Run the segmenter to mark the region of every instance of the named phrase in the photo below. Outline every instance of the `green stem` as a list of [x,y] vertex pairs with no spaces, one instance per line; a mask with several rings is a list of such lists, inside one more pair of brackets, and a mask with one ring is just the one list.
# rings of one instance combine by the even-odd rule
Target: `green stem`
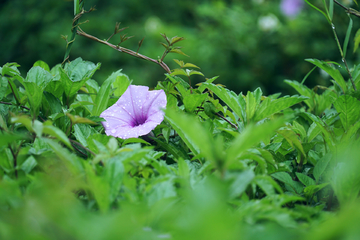
[[72,33],[71,40],[67,43],[66,48],[66,50],[63,62],[62,61],[62,66],[63,68],[66,62],[69,58],[70,53],[72,45],[75,40],[76,35],[78,26],[79,19],[82,13],[82,11],[84,4],[84,0],[74,0],[74,17],[72,25],[72,30],[71,28]]
[[349,68],[346,60],[344,56],[343,49],[342,51],[341,45],[338,38],[337,34],[335,30],[335,26],[331,21],[331,26],[335,39],[341,55],[342,59],[342,60],[344,63],[347,71],[350,77],[350,79],[352,86],[354,90],[355,91],[356,91],[356,87],[353,79]]

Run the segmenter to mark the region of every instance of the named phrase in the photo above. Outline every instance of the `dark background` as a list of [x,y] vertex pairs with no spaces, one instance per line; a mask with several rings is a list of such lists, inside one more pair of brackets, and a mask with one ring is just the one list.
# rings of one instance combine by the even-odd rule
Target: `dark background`
[[[280,92],[291,95],[294,91],[282,81],[288,79],[300,81],[314,67],[303,59],[312,58],[342,62],[330,27],[324,16],[305,4],[300,13],[292,17],[285,16],[280,10],[280,1],[272,0],[225,1],[187,0],[150,0],[110,0],[106,1],[94,0],[85,0],[85,9],[96,6],[97,11],[85,14],[80,21],[90,20],[81,26],[86,32],[102,39],[106,39],[112,34],[116,22],[121,22],[121,27],[130,27],[124,32],[133,37],[121,45],[136,51],[140,39],[146,37],[139,52],[155,59],[162,55],[164,49],[159,43],[162,39],[160,33],[165,33],[168,37],[179,36],[187,38],[178,44],[189,57],[170,53],[164,60],[172,69],[178,67],[172,59],[179,59],[198,65],[206,77],[220,76],[216,82],[224,85],[238,93],[261,87],[265,94]],[[71,35],[71,26],[73,15],[73,2],[63,0],[51,1],[25,0],[0,1],[0,65],[10,62],[18,62],[21,66],[20,70],[25,74],[36,60],[42,60],[48,63],[51,67],[63,61],[66,43],[60,35]],[[85,60],[102,63],[101,69],[94,75],[94,79],[101,82],[114,71],[120,69],[132,79],[134,84],[153,86],[164,78],[164,70],[155,64],[120,53],[102,44],[77,36],[71,52],[70,59],[81,57]],[[335,5],[334,22],[341,42],[343,42],[349,21],[348,17],[341,8]],[[317,84],[328,85],[330,80],[318,70],[315,70],[305,83],[312,88]],[[359,18],[352,17],[354,21],[354,27],[350,40],[347,58],[350,66],[358,60],[358,53],[353,54],[353,39],[355,31],[359,28]],[[264,29],[259,22],[266,19],[277,22],[274,28]],[[341,1],[348,6],[358,9],[351,1]],[[205,79],[194,75],[193,84]],[[312,0],[315,5],[322,8],[322,1]],[[119,42],[118,34],[111,41],[114,45]]]

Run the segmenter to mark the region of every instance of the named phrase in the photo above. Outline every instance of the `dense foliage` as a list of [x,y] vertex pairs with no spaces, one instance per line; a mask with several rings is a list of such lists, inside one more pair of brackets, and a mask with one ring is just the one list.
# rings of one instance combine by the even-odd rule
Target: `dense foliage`
[[[178,67],[169,70],[163,60],[168,53],[184,54],[177,46],[185,39],[178,37],[169,38],[163,34],[164,56],[147,64],[153,67],[157,64],[167,71],[164,78],[153,89],[166,95],[166,107],[163,121],[150,134],[136,138],[118,138],[111,136],[111,128],[104,129],[102,123],[116,111],[111,108],[133,85],[129,77],[120,70],[113,72],[101,85],[92,78],[101,65],[79,58],[61,63],[51,68],[44,61],[37,61],[25,75],[21,74],[16,63],[5,63],[0,70],[0,239],[221,239],[353,239],[359,236],[360,204],[359,200],[360,184],[360,147],[360,65],[353,65],[350,69],[345,58],[351,27],[343,43],[338,45],[344,64],[309,58],[306,62],[323,71],[331,78],[329,86],[321,86],[311,89],[299,81],[284,81],[298,93],[292,96],[264,95],[261,88],[239,94],[223,86],[217,77],[205,78],[198,84],[192,83],[193,76],[204,76],[196,65],[177,60]],[[330,29],[334,26],[333,19],[334,0],[318,9],[326,18]],[[82,13],[81,1],[75,1],[75,21]],[[74,33],[86,36],[74,20]],[[72,41],[71,37],[64,58],[68,59]],[[114,34],[125,37],[118,24]],[[127,52],[135,57],[145,58],[137,53]],[[120,45],[114,48],[125,50]],[[129,94],[125,99],[133,98]]]

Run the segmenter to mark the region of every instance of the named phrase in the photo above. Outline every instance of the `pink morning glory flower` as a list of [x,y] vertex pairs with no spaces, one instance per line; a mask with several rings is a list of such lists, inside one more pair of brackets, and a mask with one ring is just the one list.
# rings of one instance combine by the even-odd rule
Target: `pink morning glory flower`
[[100,117],[104,118],[106,121],[102,123],[105,129],[105,134],[124,139],[131,138],[136,138],[147,134],[163,121],[164,117],[164,112],[161,110],[166,108],[167,102],[165,92],[162,90],[157,90],[149,91],[149,88],[145,86],[140,86],[130,85],[125,92],[114,105],[113,105],[100,114]]

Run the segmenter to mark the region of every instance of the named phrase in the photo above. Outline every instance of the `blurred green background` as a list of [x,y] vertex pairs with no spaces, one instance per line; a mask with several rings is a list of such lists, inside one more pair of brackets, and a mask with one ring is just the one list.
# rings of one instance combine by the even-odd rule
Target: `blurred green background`
[[[101,39],[106,39],[112,34],[116,22],[122,22],[121,27],[130,27],[124,31],[132,38],[121,45],[136,51],[139,40],[146,37],[139,52],[155,59],[162,55],[164,49],[159,43],[162,39],[160,32],[170,37],[179,36],[187,38],[178,44],[189,57],[173,54],[166,56],[165,61],[172,69],[178,67],[172,59],[179,59],[198,65],[206,77],[221,76],[215,83],[221,83],[238,93],[261,87],[265,94],[280,92],[287,94],[295,93],[282,80],[289,79],[300,81],[314,67],[303,59],[312,58],[342,62],[330,27],[323,15],[304,4],[297,15],[286,16],[280,7],[280,0],[173,0],[169,1],[157,0],[150,1],[142,0],[110,0],[106,1],[94,0],[85,0],[85,9],[96,6],[97,11],[84,15],[81,21],[90,20],[81,26],[84,31]],[[25,74],[36,60],[43,60],[51,66],[62,62],[66,43],[60,35],[71,35],[71,26],[73,15],[73,2],[69,0],[48,1],[22,0],[9,0],[0,2],[0,65],[10,62],[18,62],[21,66],[20,70]],[[70,59],[81,57],[85,60],[102,63],[101,69],[93,78],[102,83],[111,72],[121,69],[137,84],[153,86],[159,81],[164,79],[164,70],[156,65],[116,51],[106,46],[85,38],[77,36],[71,52]],[[334,20],[340,41],[343,42],[349,21],[348,17],[340,7],[335,5]],[[328,85],[328,78],[316,69],[305,83],[311,87],[319,84]],[[352,33],[347,57],[350,66],[359,59],[359,53],[353,53],[353,34],[359,27],[359,20],[354,18],[354,29]],[[343,5],[358,8],[349,0],[342,0]],[[322,9],[322,0],[311,0],[314,4]],[[205,80],[200,76],[194,76],[193,83]],[[119,42],[118,34],[111,41],[114,45]]]

